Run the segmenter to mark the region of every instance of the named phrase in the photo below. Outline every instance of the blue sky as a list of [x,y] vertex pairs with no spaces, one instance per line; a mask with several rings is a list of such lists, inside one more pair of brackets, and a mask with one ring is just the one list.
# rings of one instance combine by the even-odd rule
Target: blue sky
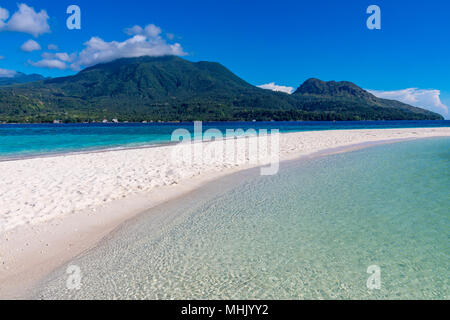
[[[436,104],[430,108],[439,111],[450,105],[450,34],[450,1],[363,0],[269,1],[234,0],[220,1],[140,1],[136,0],[114,1],[77,0],[73,1],[21,0],[17,1],[0,1],[0,7],[8,11],[7,17],[0,11],[0,69],[55,76],[69,75],[90,64],[132,52],[156,54],[170,53],[179,54],[192,61],[206,60],[219,62],[253,85],[272,84],[297,88],[306,78],[315,77],[325,80],[347,80],[374,91],[377,95],[400,99],[413,104]],[[66,9],[73,3],[81,8],[81,30],[68,30],[66,26]],[[381,8],[381,30],[368,30],[366,8],[374,3]],[[10,22],[15,12],[27,13],[23,6],[20,12],[18,5],[23,3],[35,12],[32,23],[39,24],[30,29],[30,25]],[[48,50],[50,44],[58,45],[58,50]],[[127,30],[136,25],[143,29]],[[134,37],[143,42],[130,41]],[[154,25],[145,30],[146,25]]]

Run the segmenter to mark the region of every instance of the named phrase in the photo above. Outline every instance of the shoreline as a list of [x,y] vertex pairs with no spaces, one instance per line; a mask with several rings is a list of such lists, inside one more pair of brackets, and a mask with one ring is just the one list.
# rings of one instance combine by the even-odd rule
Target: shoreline
[[[199,187],[228,175],[248,169],[263,166],[245,164],[238,166],[207,169],[197,175],[189,176],[178,181],[175,185],[169,184],[158,186],[139,194],[131,194],[121,199],[115,199],[100,207],[77,211],[70,214],[57,216],[43,222],[23,224],[8,231],[0,233],[0,282],[0,299],[11,298],[26,298],[28,289],[38,282],[42,277],[71,259],[94,247],[104,238],[125,222],[136,217],[140,214],[162,204],[193,192]],[[375,129],[357,130],[352,133],[363,134],[362,142],[354,143],[345,134],[343,144],[333,147],[319,139],[315,151],[307,152],[300,152],[296,138],[303,136],[319,135],[323,138],[328,131],[289,133],[282,133],[280,139],[284,136],[285,143],[282,147],[280,162],[297,161],[303,158],[312,158],[350,151],[382,144],[434,137],[450,137],[450,128],[408,128],[406,129]],[[387,139],[375,138],[370,134],[386,130],[392,134]],[[131,150],[122,150],[104,151],[103,153],[126,152]],[[150,149],[170,148],[170,146],[157,146]],[[69,157],[64,155],[58,157],[62,159]],[[425,131],[420,135],[416,131]],[[289,149],[296,144],[297,148]],[[89,152],[86,156],[93,155]]]
[[170,146],[175,144],[178,142],[162,142],[160,143],[147,143],[140,145],[129,145],[111,146],[100,148],[85,149],[77,151],[65,151],[48,152],[40,154],[33,154],[15,157],[3,157],[5,158],[0,157],[0,162],[18,161],[23,160],[35,159],[48,158],[61,157],[75,155],[110,152],[114,151],[131,150],[143,149],[159,147]]
[[[153,142],[149,142],[137,143],[130,143],[114,145],[97,146],[84,148],[77,150],[63,150],[19,155],[15,156],[4,155],[0,155],[0,162],[14,161],[31,159],[46,158],[84,154],[108,152],[113,151],[130,150],[150,148],[173,145],[178,142],[166,141],[157,141]],[[291,131],[279,132],[283,134],[288,133],[311,132],[342,130],[386,130],[409,129],[417,129],[450,128],[450,126],[418,126],[399,128],[392,126],[393,127],[364,129],[358,128],[342,128],[319,130]],[[89,124],[87,123],[70,123],[66,124],[42,123],[6,123],[13,125],[37,125],[44,124],[52,126],[58,126],[84,124]],[[334,123],[347,122],[356,122],[354,121],[339,121],[281,121],[279,122],[287,123],[291,122],[295,123],[302,122]],[[150,124],[170,124],[187,124],[191,125],[195,121],[187,121],[183,122],[159,122],[147,123]],[[90,124],[110,125],[125,124],[123,125],[132,124],[138,125],[143,124],[140,122],[126,122],[121,123],[92,123]],[[236,121],[208,121],[203,124],[216,123],[236,123]],[[396,121],[394,120],[364,120],[363,122],[375,122],[379,121],[383,122]],[[398,121],[414,122],[421,121],[423,120],[400,120]],[[254,123],[250,121],[237,121],[237,123]],[[261,123],[272,123],[272,121],[261,121]],[[450,120],[435,120],[438,121],[450,121]],[[0,123],[0,129],[2,124]]]

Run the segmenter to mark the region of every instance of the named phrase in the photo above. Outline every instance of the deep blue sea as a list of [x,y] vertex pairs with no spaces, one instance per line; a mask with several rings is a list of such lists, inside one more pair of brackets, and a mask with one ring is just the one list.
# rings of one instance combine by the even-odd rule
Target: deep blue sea
[[[111,148],[130,147],[167,143],[171,141],[172,131],[183,127],[193,133],[193,122],[188,123],[123,123],[115,124],[111,123],[77,124],[0,124],[0,159],[14,158],[53,153],[61,153]],[[224,134],[226,129],[278,129],[282,132],[288,132],[322,130],[393,128],[424,127],[450,127],[450,121],[354,121],[332,122],[290,122],[203,122],[203,131],[213,128],[220,129]]]

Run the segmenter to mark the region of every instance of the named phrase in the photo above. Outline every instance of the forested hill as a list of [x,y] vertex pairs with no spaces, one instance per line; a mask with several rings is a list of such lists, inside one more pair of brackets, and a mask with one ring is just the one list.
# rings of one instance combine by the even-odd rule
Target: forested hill
[[395,101],[379,99],[350,82],[324,82],[317,79],[309,79],[291,95],[262,89],[254,86],[241,79],[219,63],[211,62],[191,62],[176,56],[125,58],[87,68],[73,76],[52,79],[23,84],[0,87],[0,121],[9,122],[48,122],[57,119],[71,122],[88,121],[117,118],[121,121],[146,121],[237,120],[357,120],[443,119],[440,115]]
[[29,74],[29,75],[19,72],[18,72],[11,76],[0,76],[0,86],[7,85],[9,85],[21,83],[36,82],[34,81],[44,80],[45,78],[44,76],[37,74]]

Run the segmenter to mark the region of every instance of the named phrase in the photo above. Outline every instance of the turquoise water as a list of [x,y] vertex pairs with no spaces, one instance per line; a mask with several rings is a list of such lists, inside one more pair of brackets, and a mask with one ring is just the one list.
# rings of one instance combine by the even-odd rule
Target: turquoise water
[[[41,283],[35,294],[36,298],[167,299],[444,299],[450,298],[449,278],[450,138],[436,138],[382,145],[313,159],[300,160],[282,164],[279,175],[259,177],[258,170],[245,171],[206,185],[192,194],[153,209],[124,225],[95,248],[55,271]],[[67,290],[67,265],[78,265],[82,273],[80,290]],[[369,265],[379,265],[381,272],[381,286],[379,290],[366,288]]]
[[[145,124],[137,123],[103,124],[95,124],[0,124],[0,159],[21,157],[52,153],[70,152],[97,149],[124,147],[132,147],[145,145],[166,143],[171,141],[171,135],[174,130],[180,128],[185,128],[193,133],[193,123],[149,123]],[[450,127],[450,121],[348,121],[346,122],[213,122],[203,124],[203,129],[216,128],[223,132],[227,129],[249,128],[262,129],[278,129],[282,132],[343,129],[383,128],[430,127]]]

